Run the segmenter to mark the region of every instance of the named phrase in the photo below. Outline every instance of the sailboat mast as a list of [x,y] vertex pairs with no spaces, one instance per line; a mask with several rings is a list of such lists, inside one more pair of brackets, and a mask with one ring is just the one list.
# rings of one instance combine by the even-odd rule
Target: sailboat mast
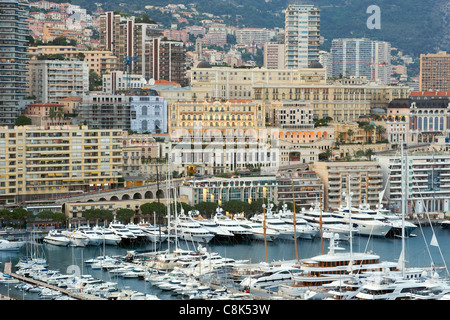
[[405,230],[404,226],[406,207],[406,194],[407,190],[406,179],[405,174],[406,176],[406,168],[404,159],[403,146],[404,141],[402,139],[401,144],[401,178],[402,192],[401,205],[402,211],[401,209],[402,215],[402,233],[401,237],[402,243],[402,258],[401,262],[402,274],[402,276],[405,268]]
[[295,200],[294,183],[293,176],[292,179],[292,188],[293,206],[293,220],[294,232],[294,236],[295,252],[296,260],[298,260],[297,243],[296,225],[296,213]]
[[352,254],[353,256],[352,241],[352,228],[351,211],[352,207],[351,200],[351,191],[350,174],[348,174],[347,181],[348,185],[347,192],[347,199],[348,215],[349,227],[350,235],[349,233],[350,239],[349,237],[350,243],[350,274],[352,274],[353,268],[353,261]]
[[265,208],[266,206],[264,202],[264,199],[266,195],[266,191],[264,186],[263,188],[263,205],[262,203],[263,211],[263,223],[264,239],[265,249],[266,261],[268,264],[268,257],[267,242],[266,229],[267,231],[266,220],[266,213]]

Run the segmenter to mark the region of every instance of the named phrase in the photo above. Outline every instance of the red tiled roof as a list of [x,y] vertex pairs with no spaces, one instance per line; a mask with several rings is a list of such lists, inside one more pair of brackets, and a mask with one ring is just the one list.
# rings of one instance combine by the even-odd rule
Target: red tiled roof
[[47,107],[63,107],[63,105],[56,103],[35,103],[33,104],[29,104],[26,106]]
[[415,91],[410,93],[410,96],[426,96],[430,97],[437,96],[450,96],[450,92],[448,91]]

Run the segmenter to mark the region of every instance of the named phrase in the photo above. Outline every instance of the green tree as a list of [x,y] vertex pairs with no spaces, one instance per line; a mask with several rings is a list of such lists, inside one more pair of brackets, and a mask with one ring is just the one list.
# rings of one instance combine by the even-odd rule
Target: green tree
[[120,221],[126,224],[127,223],[129,223],[131,219],[136,213],[134,210],[126,208],[123,208],[116,211],[116,218]]
[[374,154],[374,150],[372,149],[367,149],[365,153],[365,154],[369,160],[370,162],[372,158],[372,157]]
[[205,217],[209,218],[215,214],[218,206],[218,204],[214,202],[201,202],[195,205],[194,204],[194,209],[199,211],[201,215],[205,216]]
[[384,134],[386,133],[386,129],[385,127],[381,125],[377,125],[375,131],[376,129],[377,139],[379,141],[383,140]]
[[94,70],[90,69],[89,72],[89,90],[92,91],[101,90],[102,84],[102,79]]
[[95,224],[98,224],[99,221],[111,221],[115,218],[114,217],[113,213],[108,210],[104,209],[88,209],[84,211],[83,210],[82,217],[88,220],[95,220]]
[[32,122],[31,118],[27,117],[23,115],[21,115],[16,119],[15,124],[16,126],[20,126],[31,125],[32,123]]
[[152,217],[155,215],[158,223],[162,223],[164,218],[166,218],[167,213],[167,209],[166,204],[155,201],[153,202],[145,203],[140,206],[141,214],[144,216]]
[[226,212],[233,214],[244,212],[248,212],[250,208],[250,204],[247,202],[236,200],[229,200],[231,201],[224,202],[222,206],[223,211]]
[[0,210],[0,219],[2,220],[2,224],[3,224],[7,225],[12,219],[13,218],[12,213],[11,211],[7,209],[2,209],[4,210]]
[[354,131],[352,129],[348,129],[347,133],[349,140],[349,142],[353,142],[353,139],[352,138],[354,134]]

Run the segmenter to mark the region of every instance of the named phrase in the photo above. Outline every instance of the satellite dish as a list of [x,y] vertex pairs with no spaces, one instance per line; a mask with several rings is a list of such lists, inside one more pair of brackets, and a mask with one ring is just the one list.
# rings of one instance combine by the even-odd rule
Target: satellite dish
[[150,79],[149,81],[149,85],[153,86],[155,84],[155,80],[154,79]]

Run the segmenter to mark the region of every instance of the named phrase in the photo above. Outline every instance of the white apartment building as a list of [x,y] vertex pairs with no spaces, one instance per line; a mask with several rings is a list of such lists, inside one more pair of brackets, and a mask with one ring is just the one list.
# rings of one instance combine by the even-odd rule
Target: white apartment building
[[36,102],[45,103],[51,102],[56,103],[61,99],[71,96],[77,96],[89,91],[89,71],[87,61],[71,60],[31,60],[29,63],[29,75],[28,80],[29,85],[28,94],[36,97]]
[[401,213],[402,194],[406,195],[407,206],[406,211],[407,214],[419,214],[450,211],[450,154],[424,153],[408,153],[404,151],[404,162],[406,166],[403,177],[407,182],[406,191],[402,187],[402,175],[401,158],[399,152],[395,154],[383,155],[376,156],[382,169],[383,179],[387,184],[385,197],[388,202],[389,208],[395,212]]
[[320,21],[320,10],[311,5],[304,5],[290,4],[287,8],[285,14],[285,55],[286,67],[290,69],[303,68],[309,67],[313,63],[319,61]]
[[375,41],[364,38],[342,38],[338,39],[333,39],[331,51],[332,67],[332,75],[334,78],[343,77],[365,77],[369,80],[376,81],[385,84],[390,84],[391,62],[391,47],[390,43],[383,41]]
[[254,44],[256,45],[260,45],[270,41],[273,31],[263,28],[246,28],[242,29],[238,29],[235,31],[236,39],[237,44],[250,45]]

